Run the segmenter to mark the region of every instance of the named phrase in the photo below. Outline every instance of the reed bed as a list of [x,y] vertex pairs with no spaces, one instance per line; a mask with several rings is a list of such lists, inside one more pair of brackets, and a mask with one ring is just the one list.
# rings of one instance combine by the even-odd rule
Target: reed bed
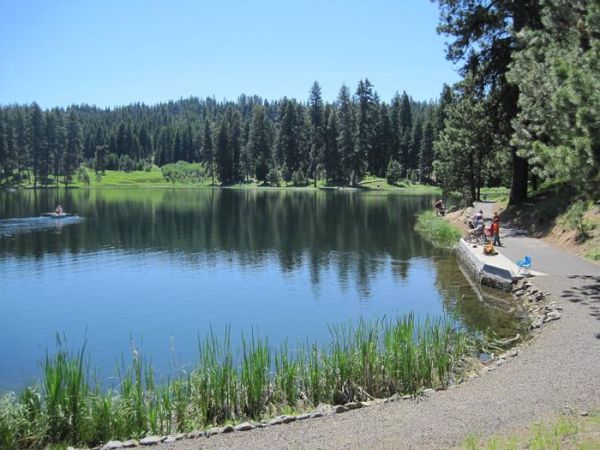
[[85,349],[70,354],[61,341],[55,354],[45,356],[41,382],[16,394],[0,397],[0,449],[41,448],[58,443],[94,446],[112,439],[140,438],[148,434],[166,434],[248,419],[256,420],[285,411],[311,409],[322,403],[336,404],[387,397],[396,393],[415,393],[424,388],[446,386],[454,363],[468,351],[465,334],[454,327],[451,319],[429,319],[418,322],[413,314],[393,318],[343,323],[330,326],[331,338],[327,345],[308,343],[290,350],[287,342],[274,349],[254,331],[249,338],[242,336],[240,348],[232,349],[229,329],[219,338],[211,331],[199,344],[199,359],[196,369],[156,384],[153,366],[134,350],[130,364],[117,370],[116,384],[106,386],[97,380],[85,360]]
[[437,215],[431,211],[426,211],[417,216],[415,228],[425,239],[432,243],[435,247],[448,250],[456,247],[462,236],[462,231],[442,217]]

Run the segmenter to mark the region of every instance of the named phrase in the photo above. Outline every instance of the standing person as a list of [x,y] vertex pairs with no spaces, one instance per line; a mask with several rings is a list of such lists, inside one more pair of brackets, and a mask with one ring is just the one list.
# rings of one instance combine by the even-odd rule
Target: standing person
[[58,205],[55,210],[55,213],[58,215],[62,215],[64,211],[61,205],[62,204],[58,204]]
[[500,221],[499,217],[497,213],[495,213],[494,216],[492,225],[493,241],[493,245],[498,246],[502,246],[500,240],[500,234],[499,236],[500,228],[500,224],[499,226]]
[[438,199],[434,206],[434,207],[436,210],[437,215],[442,215],[443,203],[441,199]]
[[478,213],[476,213],[473,219],[474,226],[477,227],[480,222],[483,224],[484,220],[483,217],[483,213],[481,209]]

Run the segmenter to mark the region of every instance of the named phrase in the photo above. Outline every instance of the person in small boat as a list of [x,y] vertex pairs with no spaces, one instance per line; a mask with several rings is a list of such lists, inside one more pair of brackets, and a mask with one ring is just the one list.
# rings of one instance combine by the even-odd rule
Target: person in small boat
[[56,208],[55,212],[57,215],[61,215],[65,212],[64,211],[61,205],[59,204]]

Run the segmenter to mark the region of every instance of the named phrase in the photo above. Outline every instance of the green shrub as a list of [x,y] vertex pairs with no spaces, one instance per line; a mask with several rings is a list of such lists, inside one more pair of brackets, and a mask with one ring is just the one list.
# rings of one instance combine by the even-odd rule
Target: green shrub
[[279,186],[279,183],[281,179],[281,171],[274,167],[269,170],[269,171],[267,175],[267,182],[272,186]]
[[577,231],[577,239],[581,240],[586,238],[587,234],[588,228],[583,219],[585,214],[588,209],[588,204],[583,201],[579,200],[572,204],[572,205],[563,216],[563,223],[573,230]]
[[306,176],[304,174],[302,170],[298,170],[293,172],[292,177],[292,181],[295,187],[296,186],[305,186],[308,184],[308,180]]
[[394,185],[398,183],[402,177],[403,169],[400,163],[394,160],[390,160],[387,167],[386,174],[386,180],[390,185]]
[[206,169],[202,164],[196,163],[190,163],[182,161],[178,161],[180,162],[167,164],[161,167],[161,172],[164,178],[169,182],[176,183],[176,182],[183,183],[198,183],[202,181],[206,178]]
[[76,172],[76,178],[79,182],[83,183],[87,186],[90,185],[91,180],[90,177],[89,173],[87,169],[84,165],[80,165]]

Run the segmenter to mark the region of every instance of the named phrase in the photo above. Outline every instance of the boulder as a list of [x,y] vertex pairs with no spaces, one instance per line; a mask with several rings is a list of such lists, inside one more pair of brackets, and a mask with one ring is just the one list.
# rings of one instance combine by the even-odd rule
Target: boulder
[[233,427],[235,431],[248,431],[253,429],[257,427],[256,426],[248,422],[243,422]]
[[186,434],[189,439],[195,439],[200,437],[204,435],[204,432],[200,430],[194,430]]
[[344,405],[348,410],[352,410],[361,408],[362,406],[361,402],[349,402]]
[[102,445],[102,450],[114,450],[123,448],[123,443],[120,441],[116,440],[112,440],[108,442],[103,446]]
[[162,437],[158,436],[147,436],[139,441],[140,445],[145,446],[157,445],[158,444],[162,442]]

